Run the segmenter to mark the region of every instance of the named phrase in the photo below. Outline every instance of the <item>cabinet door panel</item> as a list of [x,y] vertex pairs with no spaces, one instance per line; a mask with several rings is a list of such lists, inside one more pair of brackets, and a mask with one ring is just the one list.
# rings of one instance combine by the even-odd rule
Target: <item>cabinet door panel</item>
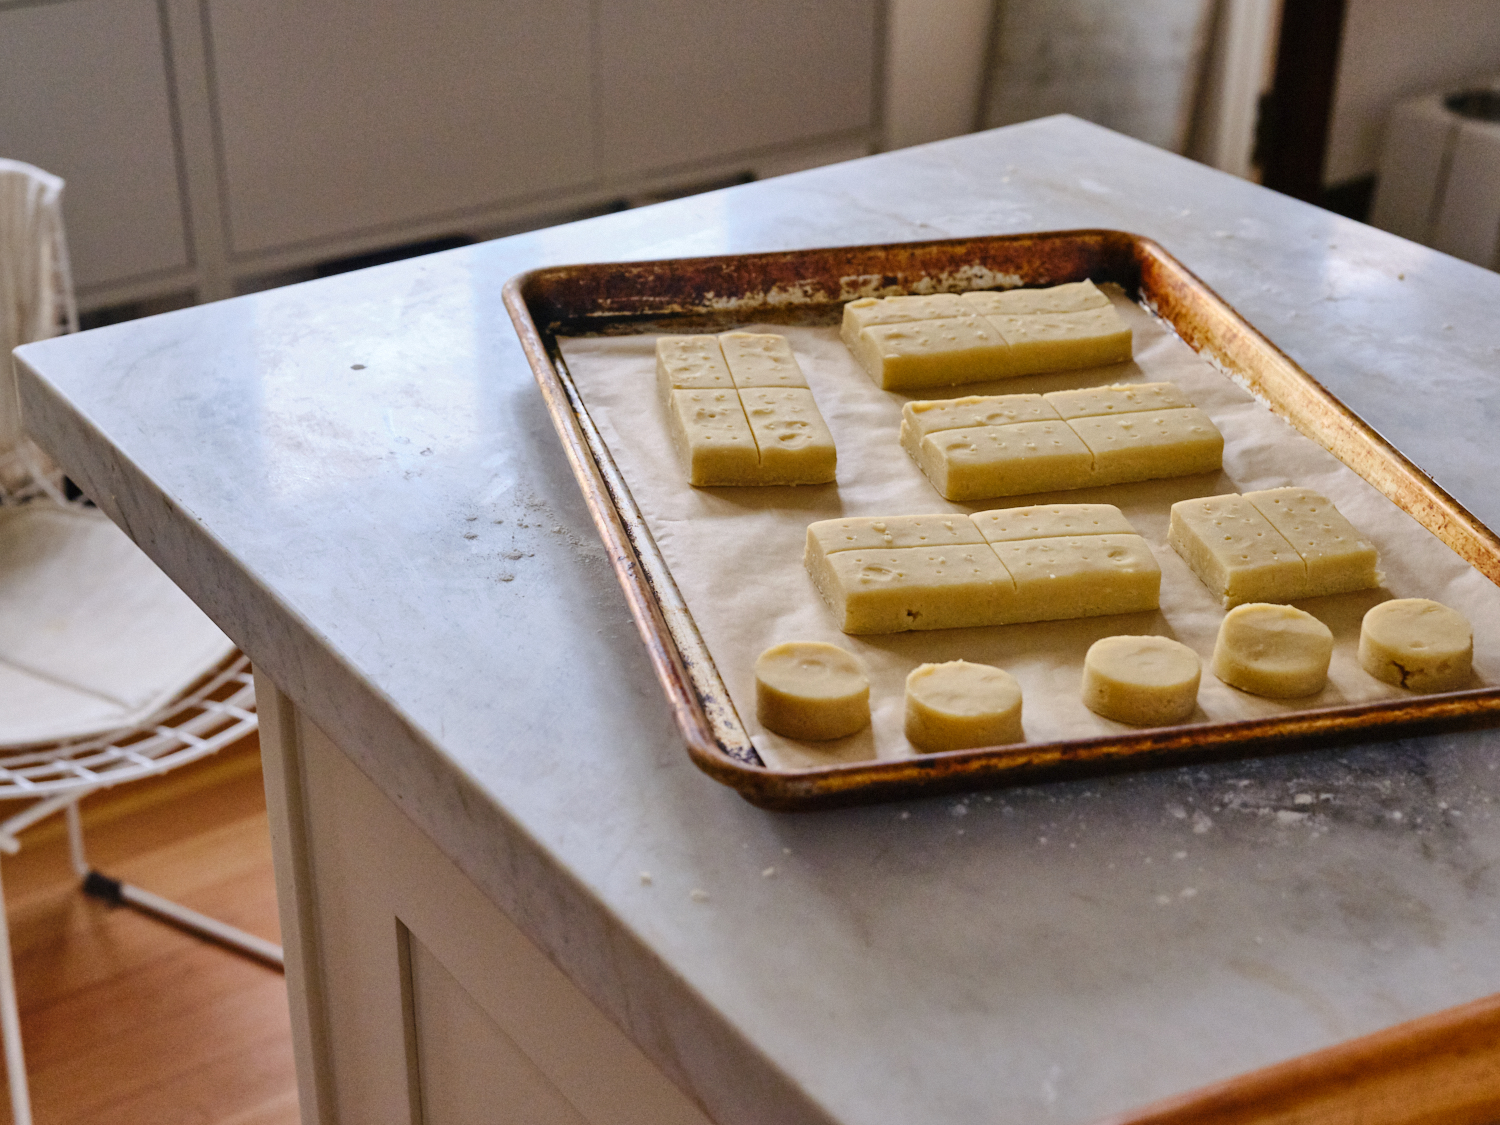
[[393,0],[207,0],[232,247],[239,255],[536,196],[588,178],[593,166],[588,0],[451,0],[440,4]]
[[598,7],[600,24],[600,151],[604,174],[627,174],[805,139],[866,128],[872,124],[875,51],[875,0],[691,0],[601,0]]
[[83,289],[188,265],[188,257],[158,12],[154,0],[70,0],[66,2],[0,10],[0,156],[35,164],[67,180],[64,206],[76,285]]

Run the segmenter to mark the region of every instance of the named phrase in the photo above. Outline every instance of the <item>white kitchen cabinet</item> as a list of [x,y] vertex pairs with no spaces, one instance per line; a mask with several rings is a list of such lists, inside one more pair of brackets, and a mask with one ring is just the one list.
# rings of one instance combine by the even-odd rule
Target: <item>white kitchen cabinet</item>
[[640,174],[659,167],[860,131],[871,123],[877,44],[876,8],[866,0],[760,0],[756,3],[715,0],[685,4],[679,0],[599,0],[599,35],[600,145],[601,171],[607,176]]
[[189,261],[159,9],[154,0],[68,0],[58,3],[0,8],[0,156],[32,163],[64,177],[68,183],[65,205],[76,285],[85,290],[108,283],[179,283]]
[[589,0],[447,0],[443,3],[378,0],[209,0],[208,7],[231,253],[243,255],[446,215],[463,215],[507,200],[536,199],[591,178],[594,169]]
[[709,1119],[356,767],[346,754],[265,677],[257,673],[262,748],[283,926],[304,1123],[421,1121],[424,1125],[711,1125]]
[[862,155],[877,144],[876,77],[883,0],[548,0],[0,0],[0,154],[35,162],[68,180],[65,206],[81,301],[85,308],[191,289],[199,300],[222,298],[271,276],[333,259],[459,232],[478,237],[748,173],[763,176]]

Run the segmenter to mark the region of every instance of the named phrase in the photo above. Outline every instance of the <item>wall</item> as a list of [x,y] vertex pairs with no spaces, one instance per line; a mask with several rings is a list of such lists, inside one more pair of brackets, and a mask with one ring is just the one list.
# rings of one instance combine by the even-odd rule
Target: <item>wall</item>
[[993,127],[1061,112],[1070,113],[1172,151],[1183,152],[1187,144],[1216,4],[1211,0],[1136,0],[1128,5],[1109,0],[1004,0],[999,8],[998,39],[987,96],[986,122]]
[[1348,0],[1328,151],[1324,169],[1324,184],[1333,185],[1376,172],[1387,115],[1393,105],[1407,95],[1459,86],[1472,79],[1500,74],[1500,3],[1489,0]]
[[1252,161],[1260,96],[1272,86],[1280,18],[1280,0],[1220,0],[1217,6],[1198,101],[1186,154],[1194,159],[1243,178],[1254,178],[1259,174]]
[[976,129],[979,97],[996,0],[888,0],[884,119],[884,148],[894,149],[960,135]]

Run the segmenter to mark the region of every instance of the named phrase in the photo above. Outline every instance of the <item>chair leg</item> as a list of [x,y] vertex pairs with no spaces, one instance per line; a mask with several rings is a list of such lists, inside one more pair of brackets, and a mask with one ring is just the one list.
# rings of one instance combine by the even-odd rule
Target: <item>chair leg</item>
[[65,806],[65,815],[69,841],[70,859],[76,876],[81,879],[87,878],[91,870],[85,852],[81,819],[78,802],[76,797]]
[[32,1115],[22,1041],[11,951],[8,921],[4,911],[3,884],[0,884],[0,1034],[2,1038],[14,1125],[32,1125]]
[[65,806],[72,863],[86,894],[114,904],[132,907],[202,938],[219,944],[284,971],[284,955],[280,946],[135,886],[99,873],[91,868],[86,857],[77,800]]

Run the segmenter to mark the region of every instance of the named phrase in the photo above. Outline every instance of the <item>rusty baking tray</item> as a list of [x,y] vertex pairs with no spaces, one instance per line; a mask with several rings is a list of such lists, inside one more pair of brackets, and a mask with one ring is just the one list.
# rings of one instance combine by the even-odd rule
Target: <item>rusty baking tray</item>
[[569,375],[556,338],[566,336],[673,331],[717,331],[748,322],[836,324],[844,302],[862,296],[975,289],[975,278],[1000,273],[1011,283],[1036,286],[1078,281],[1112,282],[1173,326],[1183,340],[1377,488],[1493,582],[1500,586],[1500,539],[1245,320],[1194,275],[1151,239],[1113,230],[1082,230],[665,261],[557,267],[531,271],[510,280],[503,289],[506,304],[694,763],[759,806],[777,809],[813,808],[1289,751],[1327,745],[1490,725],[1500,722],[1500,688],[1487,688],[1286,713],[1268,718],[1148,729],[1128,734],[970,750],[788,771],[769,769],[760,760],[641,514]]

